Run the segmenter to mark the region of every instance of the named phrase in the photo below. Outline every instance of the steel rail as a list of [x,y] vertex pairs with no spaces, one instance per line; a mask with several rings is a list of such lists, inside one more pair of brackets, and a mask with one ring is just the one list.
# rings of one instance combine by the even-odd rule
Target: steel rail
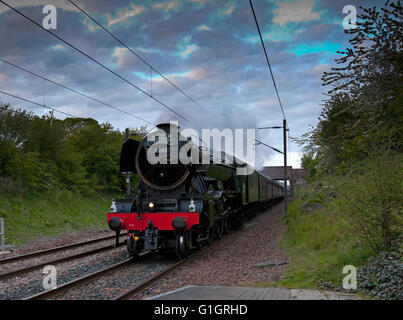
[[203,247],[199,250],[193,253],[187,257],[170,266],[162,271],[156,275],[136,286],[128,290],[113,298],[112,300],[123,300],[127,299],[136,293],[140,293],[151,286],[154,283],[174,270],[178,267],[194,259],[205,251],[209,248],[213,248],[217,242],[213,242],[208,245]]
[[103,247],[97,248],[79,253],[78,254],[70,255],[65,257],[59,258],[31,266],[25,268],[19,269],[4,273],[0,274],[0,281],[4,280],[20,275],[22,275],[39,268],[47,265],[51,265],[69,261],[80,258],[90,255],[96,254],[110,249],[116,248],[116,246],[114,245],[109,245]]
[[[117,237],[114,235],[110,235],[112,236],[107,236],[99,238],[83,241],[63,246],[60,246],[52,248],[42,250],[29,253],[6,258],[0,260],[0,264],[9,263],[9,262],[13,262],[46,254],[58,251],[69,249],[76,247],[85,245],[110,239]],[[127,234],[123,233],[119,235],[122,236]]]
[[41,292],[34,295],[23,298],[22,300],[38,300],[45,299],[50,297],[61,293],[67,290],[89,281],[95,278],[108,273],[114,270],[129,264],[134,260],[131,258],[123,261],[90,274],[65,283],[53,289]]
[[168,274],[173,271],[178,267],[195,258],[205,251],[208,247],[199,250],[193,253],[187,257],[179,261],[167,268],[162,271],[156,275],[138,285],[119,295],[113,298],[112,300],[124,300],[137,293],[139,293],[143,291],[149,287],[155,282]]

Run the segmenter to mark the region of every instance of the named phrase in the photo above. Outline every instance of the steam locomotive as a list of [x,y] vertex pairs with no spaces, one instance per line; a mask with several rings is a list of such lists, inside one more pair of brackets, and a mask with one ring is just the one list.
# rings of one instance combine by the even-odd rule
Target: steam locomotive
[[[283,185],[254,170],[250,175],[236,175],[237,164],[229,165],[222,161],[217,163],[210,155],[209,163],[200,164],[190,163],[185,165],[181,163],[176,164],[166,163],[151,164],[147,158],[147,151],[153,144],[152,139],[146,139],[140,141],[129,138],[123,144],[120,157],[120,173],[137,173],[140,179],[139,183],[134,194],[128,194],[125,199],[113,199],[110,211],[107,215],[107,222],[110,228],[116,232],[117,236],[121,230],[128,230],[127,247],[129,255],[136,257],[147,251],[166,250],[171,250],[179,257],[185,257],[191,251],[220,238],[232,228],[236,228],[242,225],[245,220],[255,215],[260,211],[281,200],[285,194]],[[167,148],[168,152],[173,143],[171,134],[172,124],[161,124],[156,127],[164,131],[168,138]],[[176,142],[180,148],[186,143],[191,143],[191,139],[181,136]]]

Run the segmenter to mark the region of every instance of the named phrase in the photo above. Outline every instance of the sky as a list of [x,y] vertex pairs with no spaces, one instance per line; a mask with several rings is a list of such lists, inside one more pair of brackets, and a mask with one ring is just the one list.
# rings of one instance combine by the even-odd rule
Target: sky
[[[44,5],[53,4],[56,8],[57,26],[53,32],[119,74],[188,120],[183,120],[174,113],[71,48],[0,3],[0,58],[122,109],[150,122],[156,123],[178,120],[181,128],[193,128],[197,130],[212,128],[224,129],[255,128],[266,126],[281,126],[283,117],[274,89],[248,0],[169,0],[143,1],[73,0],[76,4],[93,16],[141,57],[200,104],[195,104],[160,77],[140,60],[66,0],[3,0],[41,25],[46,16],[43,12]],[[338,55],[337,51],[348,47],[348,35],[344,34],[343,19],[347,14],[342,12],[345,5],[354,5],[359,12],[360,5],[367,6],[380,5],[384,1],[326,0],[253,0],[254,5],[290,130],[290,137],[298,138],[318,122],[327,88],[322,86],[321,77],[324,71],[329,71]],[[49,106],[79,117],[91,117],[100,122],[108,122],[120,129],[140,127],[146,123],[33,76],[0,61],[0,90]],[[256,149],[256,166],[283,164],[282,156],[260,144]],[[255,137],[274,148],[282,149],[282,130],[258,130]],[[40,116],[47,110],[0,94],[0,101],[9,102],[12,106],[32,110]],[[300,167],[301,147],[292,142],[289,148],[288,163],[294,167]]]

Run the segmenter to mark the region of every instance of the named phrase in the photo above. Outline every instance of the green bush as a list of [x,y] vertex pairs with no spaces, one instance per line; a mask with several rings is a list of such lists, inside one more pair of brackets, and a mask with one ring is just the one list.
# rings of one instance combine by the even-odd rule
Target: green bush
[[353,37],[349,39],[350,47],[340,52],[341,57],[335,60],[336,64],[330,72],[325,72],[322,78],[323,85],[332,86],[324,103],[318,124],[296,141],[303,145],[306,153],[302,159],[302,166],[307,169],[309,186],[290,204],[290,215],[286,220],[288,228],[283,244],[298,266],[288,272],[285,282],[296,285],[315,285],[319,282],[336,284],[340,283],[340,271],[343,264],[364,265],[368,257],[381,255],[360,270],[364,281],[362,290],[383,298],[401,297],[401,277],[399,282],[396,272],[401,272],[400,258],[390,255],[394,243],[402,237],[403,152],[403,107],[401,33],[401,20],[403,16],[402,1],[388,1],[382,6],[361,8],[358,18],[357,28],[345,31]]
[[351,231],[355,232],[377,252],[390,249],[393,241],[399,238],[402,234],[402,207],[401,209],[403,189],[402,183],[403,167],[403,157],[399,154],[391,154],[385,153],[380,155],[372,157],[352,166],[347,174],[339,177],[339,181],[336,191],[339,195],[340,210],[344,212],[346,218],[350,223]]
[[[18,188],[14,187],[19,185],[19,193],[41,193],[53,189],[63,189],[95,197],[99,193],[118,193],[123,192],[125,183],[124,177],[119,171],[119,158],[121,146],[124,139],[123,133],[115,129],[109,123],[100,124],[93,119],[68,118],[64,120],[58,120],[51,114],[39,117],[21,110],[14,110],[9,105],[0,104],[0,146],[0,176],[2,183],[1,190],[15,192]],[[140,135],[144,133],[144,127],[137,131]],[[6,186],[5,181],[10,181],[12,185]]]
[[377,258],[372,257],[367,261],[369,262],[358,269],[358,277],[357,282],[358,290],[364,293],[375,297],[379,299],[402,300],[403,298],[403,268],[402,257],[400,254],[396,253],[381,252]]
[[29,152],[23,153],[19,151],[15,156],[10,162],[10,170],[11,176],[15,178],[15,180],[23,185],[28,189],[34,189],[40,192],[48,190],[56,186],[56,182],[54,178],[50,172],[48,167],[45,163],[40,160],[40,156],[38,152]]
[[[51,114],[39,117],[23,110],[16,110],[0,102],[0,216],[6,219],[6,234],[8,243],[19,243],[43,235],[47,235],[94,227],[106,227],[105,214],[109,210],[110,199],[123,196],[125,187],[125,178],[119,171],[119,160],[121,147],[124,140],[124,134],[107,123],[99,124],[95,119],[68,118],[61,120],[57,119]],[[147,128],[134,129],[136,135],[143,136]],[[133,174],[131,180],[134,186],[139,179]]]
[[[353,265],[357,267],[365,265],[369,257],[375,257],[384,250],[392,250],[393,246],[402,234],[402,218],[401,211],[402,195],[401,180],[402,166],[401,155],[384,153],[352,166],[342,174],[331,176],[322,176],[320,180],[309,183],[306,188],[297,191],[293,200],[289,205],[289,215],[283,220],[287,225],[287,231],[281,243],[290,256],[292,263],[287,273],[279,284],[298,287],[311,287],[342,290],[341,286],[343,277],[342,270],[345,265]],[[366,273],[374,272],[375,268],[369,268]],[[391,267],[387,267],[384,272],[388,273]],[[366,293],[372,293],[367,290],[362,290]],[[390,265],[396,266],[397,262]]]

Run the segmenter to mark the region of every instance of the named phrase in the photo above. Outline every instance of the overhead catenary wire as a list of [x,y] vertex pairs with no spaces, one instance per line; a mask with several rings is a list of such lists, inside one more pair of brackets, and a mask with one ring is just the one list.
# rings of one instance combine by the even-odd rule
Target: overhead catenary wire
[[60,113],[72,118],[76,118],[78,117],[68,113],[67,113],[51,107],[32,101],[10,93],[6,92],[0,90],[0,93],[17,99],[33,104],[38,106],[52,110],[52,111]]
[[269,69],[270,73],[273,83],[276,93],[284,119],[286,119],[285,113],[284,110],[280,97],[276,83],[272,70],[269,58],[267,52],[261,33],[259,25],[254,9],[252,2],[252,0],[249,0],[249,1],[252,11],[256,25],[259,35],[261,42],[265,55],[266,59]]
[[48,82],[70,91],[74,93],[82,96],[108,107],[126,114],[135,118],[141,121],[143,121],[152,125],[156,125],[155,123],[151,122],[119,108],[107,103],[95,98],[76,90],[59,83],[52,80],[27,69],[10,62],[0,58],[0,61],[9,65],[25,72],[41,79]]
[[[249,0],[250,5],[256,25],[259,36],[265,56],[266,60],[274,87],[277,97],[285,123],[285,127],[288,128],[288,124],[282,103],[277,86],[273,72],[271,66],[269,58],[263,39],[259,25],[254,9],[253,5],[252,0]],[[291,149],[290,144],[290,138],[289,140],[289,145],[288,143],[289,153]],[[285,135],[286,135],[288,130],[290,129],[287,129]],[[288,152],[284,149],[284,153]],[[276,128],[278,127],[274,127],[272,128]]]
[[[112,37],[127,49],[151,69],[151,74],[153,71],[155,72],[181,93],[191,101],[197,105],[200,106],[200,104],[171,81],[167,78],[160,72],[143,58],[137,53],[133,50],[125,43],[110,31],[98,21],[83,9],[72,1],[73,0],[68,0],[69,2],[85,15],[101,28]],[[151,94],[152,96],[152,92],[151,90]]]
[[17,13],[41,29],[45,31],[61,41],[78,52],[97,64],[106,70],[113,74],[120,79],[138,90],[152,99],[184,120],[188,122],[188,120],[170,107],[145,91],[130,81],[111,69],[100,62],[83,51],[66,40],[49,30],[44,28],[38,23],[29,17],[24,14],[20,11],[2,0],[0,2],[5,5],[13,11]]
[[279,153],[284,154],[284,152],[278,149],[268,145],[259,140],[255,139],[255,142],[256,140],[257,144],[261,144]]

